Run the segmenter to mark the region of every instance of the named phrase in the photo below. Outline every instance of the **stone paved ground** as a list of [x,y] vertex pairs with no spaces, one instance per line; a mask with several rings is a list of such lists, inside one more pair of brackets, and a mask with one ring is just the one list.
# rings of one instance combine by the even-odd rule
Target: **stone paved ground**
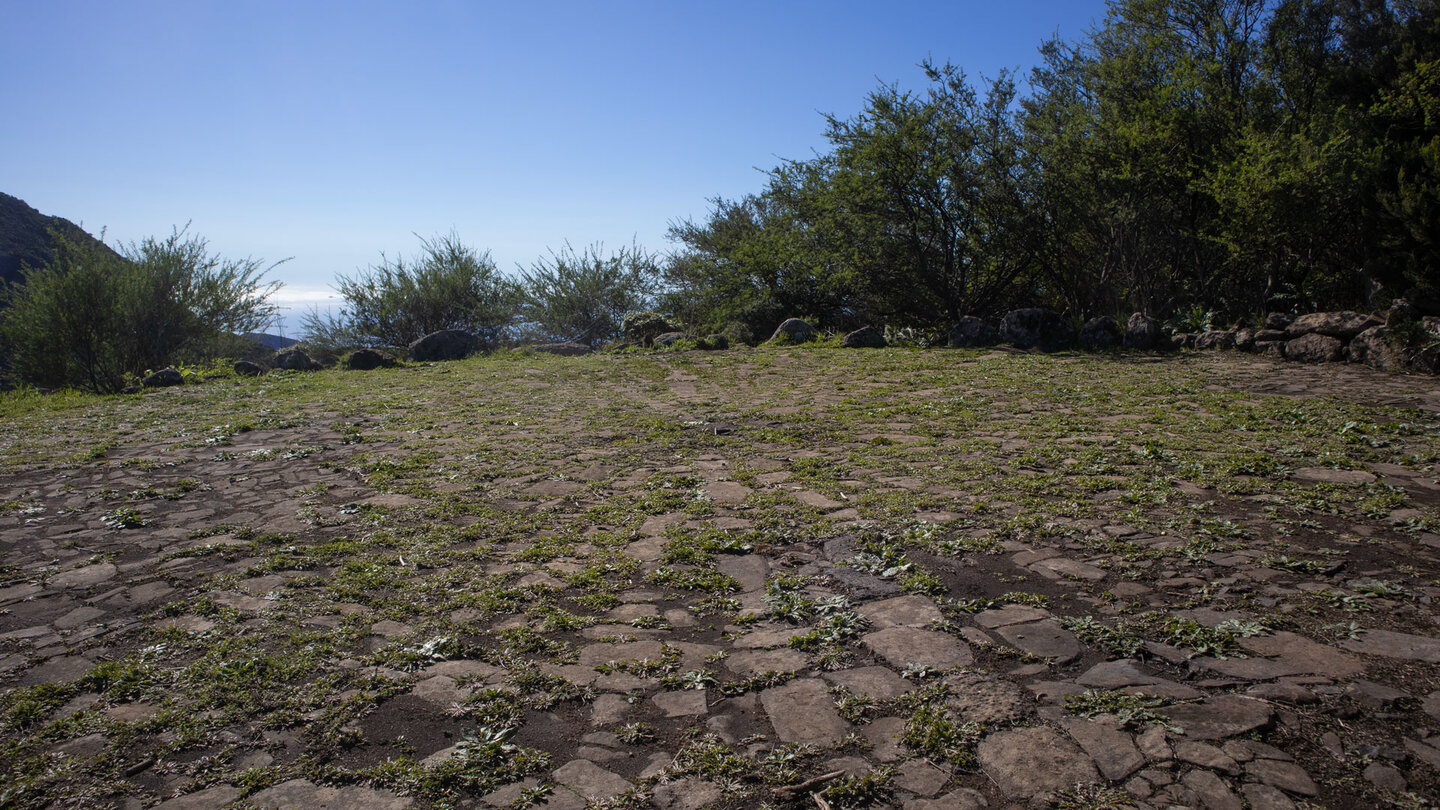
[[17,398],[0,403],[0,807],[902,807],[908,810],[1023,806],[1248,808],[1428,806],[1440,798],[1440,560],[1440,381],[1344,367],[1307,367],[1236,355],[1083,357],[993,353],[799,349],[573,358],[516,354],[391,370],[221,380],[124,399]]

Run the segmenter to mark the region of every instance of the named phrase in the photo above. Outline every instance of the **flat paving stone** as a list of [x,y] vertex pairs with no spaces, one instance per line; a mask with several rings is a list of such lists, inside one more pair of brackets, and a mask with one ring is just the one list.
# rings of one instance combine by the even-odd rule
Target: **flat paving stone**
[[770,672],[786,672],[802,670],[809,666],[809,657],[797,650],[786,648],[779,649],[741,650],[730,654],[725,660],[725,668],[739,675],[749,677]]
[[973,663],[973,654],[967,644],[952,636],[938,632],[905,627],[890,627],[863,636],[861,640],[865,646],[897,668],[902,668],[910,664],[924,665],[936,668],[950,668],[967,666]]
[[666,717],[681,717],[707,714],[707,701],[705,692],[700,690],[687,690],[685,691],[671,691],[658,693],[651,700]]
[[1440,663],[1440,639],[1424,636],[1381,630],[1368,630],[1358,639],[1345,641],[1341,644],[1346,650],[1406,660]]
[[1051,618],[1053,614],[1046,610],[1031,606],[1015,604],[1008,604],[1003,607],[983,611],[975,614],[974,621],[979,625],[987,629],[994,629],[1005,626],[1030,622]]
[[897,698],[914,690],[915,686],[887,667],[871,666],[824,673],[822,677],[832,684],[847,689],[855,694],[880,700],[887,700]]
[[58,573],[50,577],[47,581],[48,586],[55,589],[86,589],[108,581],[118,575],[118,568],[110,563],[97,563],[90,565]]
[[399,810],[413,806],[413,801],[389,791],[355,786],[340,788],[319,786],[302,779],[294,779],[259,792],[248,798],[248,802],[264,810],[294,810],[299,807],[308,810]]
[[1008,796],[1015,799],[1028,799],[1046,793],[1056,792],[1099,781],[1100,775],[1092,762],[1080,748],[1051,729],[1042,727],[1012,729],[989,735],[978,744],[977,753],[981,770]]
[[1030,623],[1009,625],[998,628],[996,632],[1009,644],[1031,655],[1052,660],[1059,664],[1067,663],[1079,657],[1083,649],[1076,637],[1053,620],[1044,620]]
[[839,716],[827,687],[821,679],[804,678],[761,692],[760,699],[765,712],[781,741],[825,745],[835,744],[851,730],[851,724]]
[[553,772],[554,779],[559,783],[569,788],[579,795],[591,800],[608,798],[624,792],[632,787],[631,783],[623,777],[598,766],[588,760],[578,759],[570,761]]
[[874,628],[880,629],[897,626],[919,628],[925,628],[933,622],[942,620],[943,616],[933,601],[923,596],[911,595],[863,604],[856,611],[868,618]]
[[152,810],[210,810],[214,808],[221,807],[240,798],[242,791],[234,786],[221,784],[178,797],[167,800],[155,806]]
[[1273,715],[1273,709],[1266,702],[1235,695],[1220,695],[1211,697],[1198,704],[1184,704],[1164,707],[1163,714],[1169,718],[1172,724],[1181,728],[1185,737],[1194,740],[1214,740],[1228,738],[1268,725]]
[[1131,736],[1116,725],[1083,718],[1067,718],[1061,721],[1062,727],[1080,746],[1096,765],[1103,776],[1112,781],[1122,781],[1146,765],[1145,758],[1136,747]]

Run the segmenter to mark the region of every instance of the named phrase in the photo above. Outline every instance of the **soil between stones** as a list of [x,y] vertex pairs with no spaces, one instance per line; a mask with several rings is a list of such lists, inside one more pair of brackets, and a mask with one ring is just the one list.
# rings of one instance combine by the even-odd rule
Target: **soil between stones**
[[802,349],[568,357],[517,354],[369,372],[290,373],[156,391],[132,398],[14,395],[0,404],[0,806],[690,807],[815,806],[814,792],[832,807],[1244,807],[1417,807],[1440,801],[1440,559],[1440,381],[1343,366],[1309,367],[1229,354],[1156,357]]

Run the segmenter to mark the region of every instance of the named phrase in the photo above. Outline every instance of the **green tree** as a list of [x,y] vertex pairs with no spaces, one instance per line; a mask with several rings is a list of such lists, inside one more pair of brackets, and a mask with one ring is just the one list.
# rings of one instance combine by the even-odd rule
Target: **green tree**
[[210,253],[205,240],[178,228],[166,239],[150,238],[125,248],[118,255],[98,243],[81,243],[54,232],[55,259],[42,268],[26,270],[25,283],[4,291],[6,307],[0,313],[0,344],[9,358],[11,376],[21,382],[47,387],[75,387],[102,393],[119,392],[133,376],[180,361],[208,358],[234,334],[259,330],[272,321],[276,310],[266,299],[280,284],[262,280],[267,271],[257,259],[227,260]]
[[602,245],[597,244],[578,251],[567,243],[565,247],[535,261],[528,270],[522,272],[520,283],[523,297],[521,312],[529,336],[540,339],[573,341],[594,347],[620,336],[622,319],[626,313],[649,308],[656,291],[659,271],[656,258],[634,245],[606,255]]
[[404,346],[432,332],[455,329],[475,333],[487,346],[498,344],[514,324],[519,306],[518,286],[499,271],[489,255],[465,245],[455,233],[421,240],[421,250],[418,257],[389,259],[382,254],[381,262],[352,276],[338,275],[336,289],[347,303],[343,314],[326,318],[313,311],[303,318],[305,338],[335,348],[347,343],[353,346]]

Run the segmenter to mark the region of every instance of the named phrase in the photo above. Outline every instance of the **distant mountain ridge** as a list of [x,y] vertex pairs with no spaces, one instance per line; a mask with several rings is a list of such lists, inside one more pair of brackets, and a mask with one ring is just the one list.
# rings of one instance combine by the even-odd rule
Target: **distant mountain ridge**
[[0,192],[0,281],[7,283],[19,283],[23,281],[22,267],[40,268],[54,258],[54,245],[49,233],[53,229],[78,242],[100,243],[100,241],[70,221],[61,217],[42,214],[20,199]]

